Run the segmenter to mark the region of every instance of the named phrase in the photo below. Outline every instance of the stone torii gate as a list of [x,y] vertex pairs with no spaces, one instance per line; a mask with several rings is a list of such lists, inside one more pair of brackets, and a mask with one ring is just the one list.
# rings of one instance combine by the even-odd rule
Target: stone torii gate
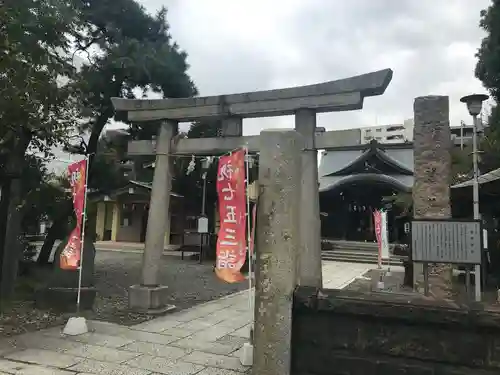
[[[364,98],[383,94],[392,78],[392,69],[386,69],[344,79],[312,85],[281,89],[226,95],[190,98],[149,100],[112,98],[115,110],[128,112],[128,120],[136,122],[163,120],[156,141],[130,141],[128,151],[129,156],[156,155],[155,167],[140,285],[130,286],[129,303],[131,308],[150,312],[166,310],[162,295],[168,286],[159,285],[158,276],[160,260],[164,246],[165,233],[170,229],[169,216],[171,184],[170,155],[218,155],[246,145],[251,152],[258,152],[260,148],[259,136],[242,136],[242,118],[252,118],[291,115],[295,115],[295,128],[305,140],[305,147],[302,154],[302,178],[300,208],[300,235],[302,247],[299,256],[298,282],[302,285],[322,287],[320,226],[317,156],[317,150],[343,145],[360,144],[360,130],[335,131],[316,133],[316,113],[357,110],[362,109]],[[222,120],[222,138],[181,139],[171,142],[180,122],[189,122],[217,117]]]

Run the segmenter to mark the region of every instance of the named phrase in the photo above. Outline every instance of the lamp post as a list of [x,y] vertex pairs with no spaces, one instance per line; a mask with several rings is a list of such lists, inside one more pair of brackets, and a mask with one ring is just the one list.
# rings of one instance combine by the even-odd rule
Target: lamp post
[[200,238],[200,251],[199,262],[201,263],[203,259],[203,251],[205,240],[205,236],[208,231],[208,219],[206,213],[206,201],[207,173],[211,163],[211,159],[207,157],[207,158],[203,159],[201,163],[202,171],[202,178],[203,182],[202,189],[202,199],[201,214],[198,223],[198,230]]
[[201,161],[202,170],[202,178],[203,182],[202,195],[202,199],[201,216],[206,216],[206,188],[207,180],[206,182],[207,172],[211,164],[211,160],[207,158],[206,158]]
[[[481,113],[483,101],[487,100],[489,96],[482,94],[473,94],[471,95],[465,96],[460,99],[461,102],[466,104],[470,115],[473,117],[473,173],[473,216],[474,220],[480,220],[479,189],[479,184],[478,177],[479,179],[478,156],[478,139],[477,141],[478,132],[482,132],[482,125],[478,115]],[[475,297],[476,301],[481,301],[481,265],[475,265]]]

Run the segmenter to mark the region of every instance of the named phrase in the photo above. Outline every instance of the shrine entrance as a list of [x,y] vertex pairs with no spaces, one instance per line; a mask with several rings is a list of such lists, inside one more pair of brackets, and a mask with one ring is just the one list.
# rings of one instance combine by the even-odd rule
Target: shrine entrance
[[[367,181],[361,181],[342,186],[327,192],[323,192],[320,197],[321,213],[322,211],[321,228],[322,238],[341,240],[367,242],[372,242],[376,241],[374,229],[373,212],[382,208],[386,208],[387,202],[384,198],[397,194],[398,190],[392,186],[384,183]],[[397,221],[393,210],[388,209],[388,222],[390,230],[389,237],[390,242],[394,242],[397,236]]]

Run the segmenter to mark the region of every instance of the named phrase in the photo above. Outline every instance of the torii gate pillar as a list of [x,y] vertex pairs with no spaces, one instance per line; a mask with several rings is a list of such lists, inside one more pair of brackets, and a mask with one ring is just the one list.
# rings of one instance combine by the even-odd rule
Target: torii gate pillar
[[160,285],[158,278],[160,265],[165,243],[166,232],[169,230],[171,185],[172,181],[170,159],[172,138],[178,127],[177,121],[167,120],[161,124],[157,141],[157,149],[153,183],[151,195],[151,202],[149,210],[145,246],[142,262],[141,284],[131,286],[129,290],[129,307],[134,310],[156,313],[165,312],[176,307],[165,303],[162,296],[166,293],[167,286]]
[[321,228],[318,183],[318,175],[317,152],[315,143],[316,125],[316,111],[309,109],[298,109],[295,115],[295,130],[304,137],[305,147],[302,153],[302,167],[300,209],[300,231],[301,247],[298,259],[298,267],[297,280],[300,285],[322,288],[322,282],[321,235]]

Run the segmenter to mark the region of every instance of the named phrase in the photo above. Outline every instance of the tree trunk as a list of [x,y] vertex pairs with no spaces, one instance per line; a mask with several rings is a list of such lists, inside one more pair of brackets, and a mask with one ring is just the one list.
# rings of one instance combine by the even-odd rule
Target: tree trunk
[[[69,217],[73,214],[73,205],[71,200],[68,200],[68,208],[63,211],[60,216],[55,219],[51,227],[48,231],[38,258],[37,263],[41,265],[45,265],[49,263],[49,260],[56,240],[65,238],[69,234],[64,230]],[[110,102],[110,106],[105,108],[94,124],[90,138],[87,147],[86,152],[89,158],[88,173],[89,181],[92,181],[92,168],[94,156],[97,152],[99,137],[104,127],[112,116],[114,112]]]
[[6,190],[5,201],[2,196],[2,203],[0,206],[2,217],[5,223],[0,230],[1,248],[0,289],[0,296],[3,301],[12,297],[14,291],[18,268],[22,253],[19,238],[21,228],[22,216],[21,210],[22,196],[22,176],[20,172],[24,169],[25,161],[25,154],[32,138],[32,134],[24,129],[19,134],[15,142],[12,146],[6,165],[6,174],[9,180],[7,184],[2,187]]
[[72,203],[69,199],[66,206],[65,204],[65,208],[59,217],[55,220],[49,229],[45,238],[37,260],[37,264],[42,265],[48,265],[53,248],[56,240],[61,239],[61,240],[67,236],[67,226],[68,218],[72,215],[73,211],[73,207]]
[[21,179],[19,177],[11,179],[10,194],[7,221],[4,244],[4,250],[2,266],[2,276],[0,288],[0,292],[1,300],[9,300],[13,296],[19,263],[22,256],[22,250],[19,239],[22,215],[20,211],[21,197]]
[[0,218],[2,218],[0,221],[0,283],[1,285],[3,262],[5,251],[5,240],[8,220],[9,206],[10,200],[11,180],[9,176],[6,176],[2,182],[1,188],[0,211]]

